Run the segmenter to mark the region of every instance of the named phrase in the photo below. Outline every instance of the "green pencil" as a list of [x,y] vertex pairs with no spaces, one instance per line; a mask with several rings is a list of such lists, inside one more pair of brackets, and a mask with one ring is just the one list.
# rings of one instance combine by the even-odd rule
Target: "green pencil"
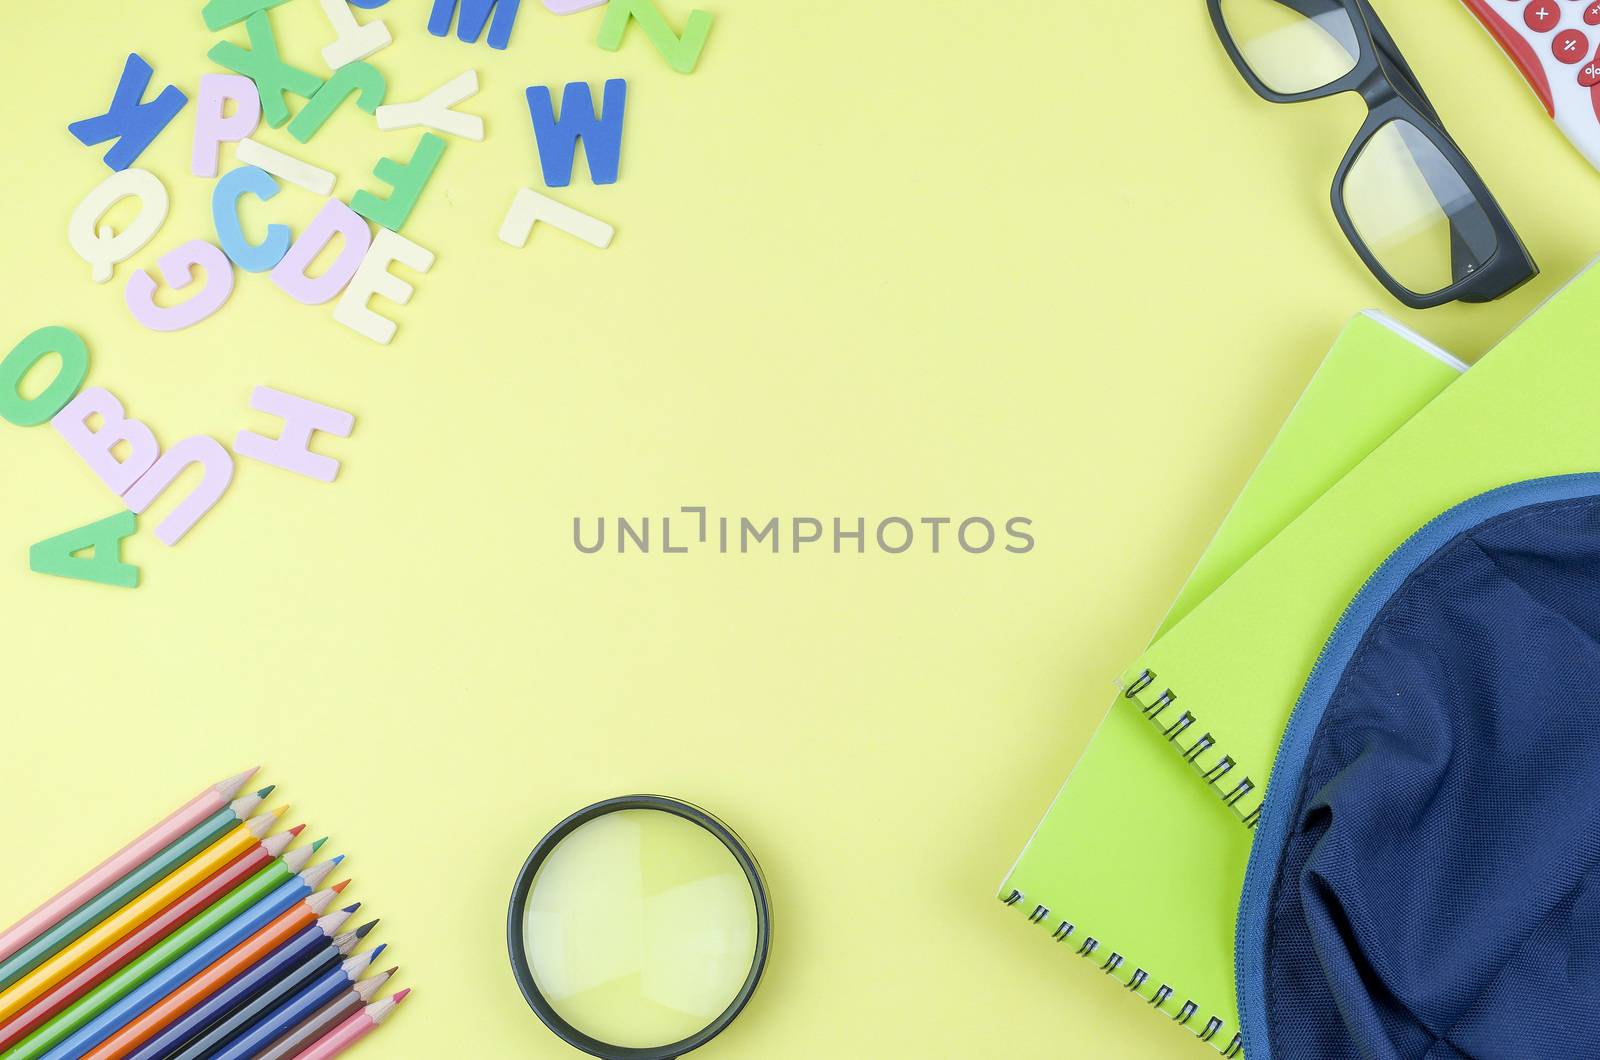
[[236,800],[207,818],[100,894],[0,963],[0,990],[4,990],[169,874],[225,833],[249,818],[271,790],[270,786],[259,793]]
[[141,984],[303,870],[313,854],[325,841],[319,838],[314,844],[284,854],[199,914],[183,927],[78,1000],[13,1048],[0,1056],[0,1060],[36,1060]]

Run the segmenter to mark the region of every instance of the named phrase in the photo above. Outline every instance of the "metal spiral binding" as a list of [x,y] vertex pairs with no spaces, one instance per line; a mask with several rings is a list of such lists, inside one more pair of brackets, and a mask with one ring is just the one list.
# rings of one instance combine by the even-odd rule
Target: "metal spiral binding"
[[1183,760],[1195,768],[1202,781],[1213,789],[1246,827],[1254,829],[1259,821],[1266,790],[1247,776],[1235,778],[1231,776],[1238,764],[1234,758],[1218,751],[1215,735],[1207,731],[1187,742],[1184,735],[1199,727],[1199,717],[1185,709],[1175,719],[1163,713],[1179,698],[1169,687],[1147,702],[1140,696],[1155,685],[1156,674],[1147,668],[1125,689],[1124,694],[1179,752]]
[[[1222,1019],[1213,1015],[1198,1029],[1191,1024],[1200,1011],[1194,1000],[1186,1000],[1171,1017],[1177,1023],[1187,1027],[1202,1041],[1214,1044],[1224,1025]],[[1166,1003],[1176,996],[1174,987],[1162,982],[1147,1001],[1154,1009],[1165,1011]],[[1126,965],[1126,958],[1113,950],[1101,964],[1101,971],[1108,975],[1118,976]],[[1138,992],[1151,981],[1150,973],[1142,968],[1135,968],[1124,985],[1129,991]],[[1068,941],[1076,932],[1075,924],[1061,919],[1052,930],[1052,939],[1058,943]],[[1219,1051],[1224,1058],[1243,1058],[1242,1035],[1235,1033],[1225,1048],[1218,1046]],[[1075,953],[1081,957],[1095,956],[1102,943],[1091,936],[1084,936]],[[1035,904],[1028,916],[1029,923],[1042,924],[1050,918],[1050,906]],[[1026,896],[1021,890],[1013,889],[999,899],[1007,906],[1021,906]]]

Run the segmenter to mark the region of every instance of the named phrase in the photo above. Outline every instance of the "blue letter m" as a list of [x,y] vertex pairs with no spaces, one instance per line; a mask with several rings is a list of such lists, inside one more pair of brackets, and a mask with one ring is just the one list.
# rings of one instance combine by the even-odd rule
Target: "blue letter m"
[[489,29],[488,42],[491,48],[502,50],[507,48],[521,0],[435,0],[428,25],[429,32],[436,36],[447,36],[458,6],[461,10],[457,32],[459,39],[471,43],[478,42],[492,13],[493,22]]

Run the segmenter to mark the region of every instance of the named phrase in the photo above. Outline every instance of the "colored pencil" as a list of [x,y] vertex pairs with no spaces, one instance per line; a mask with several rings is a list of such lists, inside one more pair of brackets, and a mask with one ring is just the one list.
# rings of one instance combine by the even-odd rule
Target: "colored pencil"
[[278,814],[258,816],[224,834],[69,944],[0,993],[0,1020],[8,1019],[116,942],[149,920],[238,857],[260,846],[261,839],[275,822]]
[[385,999],[369,1005],[354,1014],[327,1035],[301,1054],[297,1060],[329,1060],[343,1052],[374,1031],[391,1015],[393,1011],[411,992],[409,988]]
[[[311,856],[324,840],[319,840],[311,847],[289,852],[267,865],[145,952],[57,1014],[2,1056],[6,1060],[32,1060],[45,1054],[161,970],[242,916],[261,915],[256,906],[275,896],[278,891],[298,877],[312,886],[326,877],[338,860],[309,869],[305,868]],[[295,899],[280,897],[281,906],[272,909],[259,921],[263,923]]]
[[297,984],[313,981],[348,957],[375,925],[375,921],[329,939],[314,928],[309,928],[142,1045],[129,1060],[151,1060],[188,1054],[204,1055],[214,1045],[224,1042],[255,1021],[249,1013],[269,1010],[277,1003],[274,997],[286,996],[297,988]]
[[291,1029],[258,1056],[255,1060],[292,1060],[357,1011],[366,1005],[397,969],[392,968],[359,982]]
[[242,852],[258,839],[265,836],[276,819],[276,813],[245,820],[263,800],[260,796],[252,795],[235,801],[207,818],[180,838],[0,963],[0,990],[7,991],[33,970],[225,834],[231,835],[235,854]]
[[219,1053],[190,1048],[172,1060],[198,1060],[201,1056],[214,1060],[248,1060],[340,994],[349,992],[382,950],[381,946],[372,951],[354,956],[294,991],[288,992],[286,1001],[243,1023],[243,1032],[219,1037],[226,1045]]
[[[3,1060],[26,1060],[43,1055],[52,1060],[76,1058],[286,910],[303,901],[340,859],[314,865],[288,878],[241,910],[233,894],[78,1002],[7,1054]],[[279,875],[282,859],[241,887],[259,895],[258,877]],[[325,910],[333,891],[312,895]],[[71,1026],[64,1034],[57,1023]]]
[[256,767],[210,786],[85,875],[50,899],[0,935],[0,960],[8,957],[177,839],[232,801],[257,771]]
[[[9,1021],[0,1022],[0,1050],[8,1049],[68,1006],[172,934],[282,854],[303,825],[275,835],[240,856],[150,920],[28,1006]],[[285,858],[294,873],[303,868],[323,840],[294,852]]]
[[123,1060],[139,1046],[311,925],[330,938],[357,907],[350,907],[324,917],[323,912],[336,893],[343,890],[346,881],[327,891],[319,909],[315,900],[308,899],[295,905],[191,977],[175,981],[173,988],[157,1001],[83,1055],[83,1060]]

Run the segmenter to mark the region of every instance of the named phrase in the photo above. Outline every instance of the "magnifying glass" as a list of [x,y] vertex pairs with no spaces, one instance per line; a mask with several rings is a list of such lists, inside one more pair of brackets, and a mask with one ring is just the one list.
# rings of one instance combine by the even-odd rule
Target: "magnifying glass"
[[603,1060],[674,1060],[715,1038],[738,1016],[755,992],[769,955],[772,926],[767,887],[756,860],[735,833],[710,813],[684,802],[660,796],[640,795],[606,800],[579,811],[558,824],[533,850],[518,875],[508,911],[507,938],[514,975],[528,1004],[550,1029],[569,1044]]

